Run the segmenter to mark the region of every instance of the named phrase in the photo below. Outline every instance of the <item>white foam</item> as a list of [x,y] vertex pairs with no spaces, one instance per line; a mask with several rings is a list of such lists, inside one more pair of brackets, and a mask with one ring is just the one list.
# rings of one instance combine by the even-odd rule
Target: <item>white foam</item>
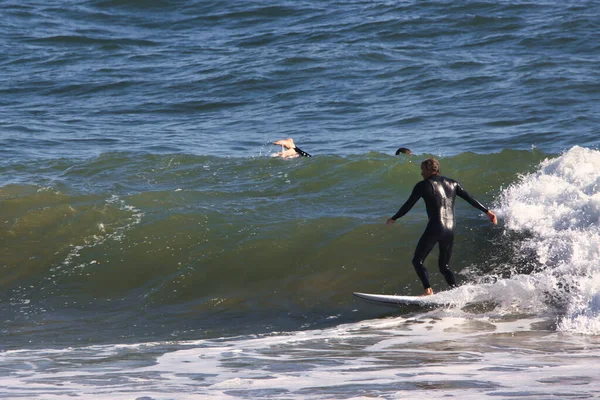
[[[522,176],[519,182],[509,187],[502,193],[499,213],[510,231],[527,233],[528,237],[520,244],[522,253],[533,253],[541,267],[528,277],[515,275],[505,284],[513,289],[526,282],[533,284],[530,294],[543,293],[545,297],[549,296],[564,302],[566,306],[565,314],[559,320],[558,329],[587,334],[600,334],[600,318],[596,299],[600,294],[600,151],[575,146],[561,156],[541,162],[536,172]],[[522,300],[526,293],[512,293],[515,297]]]
[[[130,205],[126,204],[124,200],[115,195],[113,195],[105,202],[110,205],[117,205],[120,210],[132,213],[129,217],[122,221],[122,225],[112,227],[112,232],[106,234],[106,227],[104,223],[98,223],[100,235],[92,235],[85,238],[85,244],[81,245],[73,245],[70,252],[67,255],[62,264],[52,269],[54,271],[59,270],[66,266],[71,266],[77,258],[81,256],[82,250],[99,246],[110,240],[115,241],[122,241],[126,232],[130,230],[136,225],[140,224],[144,215],[142,211]],[[78,264],[76,268],[83,268],[87,264]],[[97,263],[97,261],[92,261],[87,265],[92,265]]]
[[600,389],[595,372],[597,352],[593,345],[582,346],[576,337],[531,329],[542,320],[524,318],[500,320],[486,318],[437,317],[430,315],[421,315],[413,318],[400,317],[366,321],[341,325],[328,329],[236,338],[132,345],[96,346],[58,350],[24,350],[0,353],[0,364],[12,366],[11,372],[0,377],[0,396],[66,400],[74,397],[104,399],[129,399],[133,398],[178,399],[288,398],[292,399],[371,398],[445,398],[449,396],[471,399],[509,394],[511,398],[527,392],[541,397],[556,390],[584,397]]

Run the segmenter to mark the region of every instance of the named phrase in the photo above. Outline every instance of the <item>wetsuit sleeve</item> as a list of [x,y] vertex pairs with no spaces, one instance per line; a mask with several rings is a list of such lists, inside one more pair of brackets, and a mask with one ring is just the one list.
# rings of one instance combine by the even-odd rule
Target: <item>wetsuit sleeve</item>
[[426,181],[421,181],[415,185],[412,192],[410,196],[407,200],[401,207],[398,211],[391,219],[394,221],[403,216],[409,211],[411,210],[418,200],[422,197],[423,193],[423,183]]
[[489,209],[487,208],[483,205],[466,191],[464,190],[460,184],[457,184],[457,190],[456,194],[465,200],[474,207],[485,213],[487,213]]
[[312,156],[308,153],[297,147],[294,147],[294,150],[301,156],[306,157],[310,157]]

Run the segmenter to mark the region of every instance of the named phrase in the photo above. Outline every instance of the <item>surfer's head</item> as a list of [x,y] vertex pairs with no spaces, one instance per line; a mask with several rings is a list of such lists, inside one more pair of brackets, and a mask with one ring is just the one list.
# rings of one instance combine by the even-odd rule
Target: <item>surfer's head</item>
[[396,151],[395,155],[403,154],[410,155],[412,154],[411,150],[407,148],[401,147]]
[[427,179],[433,175],[436,175],[440,173],[440,166],[439,161],[434,158],[424,160],[421,164],[421,174],[425,180],[426,179]]

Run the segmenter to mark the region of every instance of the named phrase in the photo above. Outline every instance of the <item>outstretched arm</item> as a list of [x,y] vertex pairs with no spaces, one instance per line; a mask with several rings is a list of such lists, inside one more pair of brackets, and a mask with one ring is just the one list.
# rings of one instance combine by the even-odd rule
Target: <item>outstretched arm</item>
[[465,200],[474,207],[485,213],[489,221],[494,224],[497,224],[497,216],[490,210],[484,206],[477,200],[473,197],[466,191],[459,184],[457,190],[457,195]]
[[405,215],[416,203],[422,196],[422,186],[421,181],[414,187],[412,192],[410,196],[407,200],[398,211],[397,213],[386,221],[386,225],[388,226],[393,223],[399,218]]

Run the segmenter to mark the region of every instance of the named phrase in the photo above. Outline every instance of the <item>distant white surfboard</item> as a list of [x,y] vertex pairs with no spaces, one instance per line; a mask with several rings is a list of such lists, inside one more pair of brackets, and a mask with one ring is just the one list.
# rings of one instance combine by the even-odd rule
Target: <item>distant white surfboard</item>
[[450,303],[447,298],[443,298],[436,294],[429,296],[412,296],[396,295],[374,294],[354,292],[353,295],[361,299],[377,304],[390,306],[409,305],[438,306],[446,305]]

